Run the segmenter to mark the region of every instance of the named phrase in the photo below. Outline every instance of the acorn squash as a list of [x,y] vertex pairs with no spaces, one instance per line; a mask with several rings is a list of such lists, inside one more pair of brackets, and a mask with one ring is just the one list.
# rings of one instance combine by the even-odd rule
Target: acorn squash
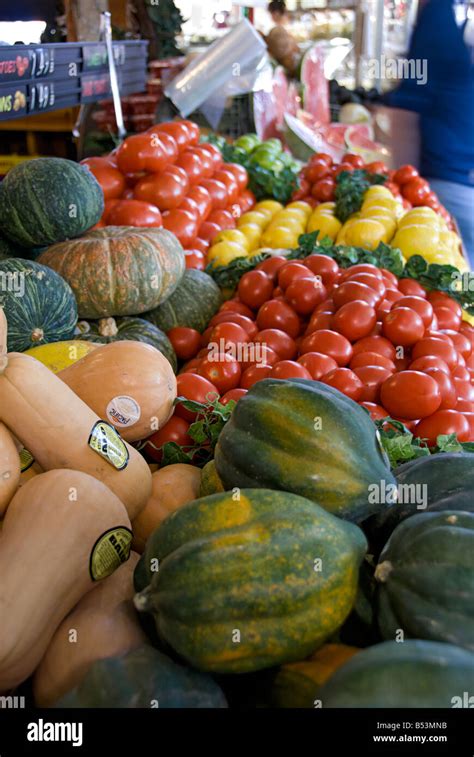
[[455,510],[426,513],[412,516],[401,523],[394,531],[382,553],[375,572],[375,578],[379,584],[378,593],[378,622],[383,638],[392,639],[402,630],[407,637],[444,641],[474,650],[474,514]]
[[315,381],[266,379],[255,384],[237,404],[217,443],[215,454],[216,470],[226,490],[235,487],[259,487],[284,490],[306,497],[335,515],[358,523],[392,503],[384,501],[384,492],[390,486],[394,488],[396,483],[380,445],[375,426],[365,410],[336,390]]
[[55,631],[63,619],[84,595],[94,587],[97,581],[111,574],[129,555],[131,540],[130,522],[123,504],[103,483],[84,473],[71,470],[55,470],[36,476],[18,490],[10,503],[3,523],[0,554],[0,610],[2,629],[0,636],[0,692],[15,687],[31,675],[41,660]]
[[186,269],[180,282],[173,294],[169,297],[158,307],[144,314],[144,317],[163,331],[167,333],[174,327],[181,326],[195,329],[201,332],[206,328],[209,322],[218,310],[222,302],[222,297],[220,289],[211,276],[204,272],[194,269]]
[[153,613],[158,634],[182,657],[198,669],[223,673],[242,673],[302,659],[316,649],[344,622],[355,600],[358,569],[366,548],[365,538],[358,527],[335,517],[310,501],[290,493],[256,489],[219,493],[187,504],[168,517],[151,536],[136,571],[135,584],[150,583],[135,598],[136,609]]
[[210,460],[202,469],[200,487],[198,496],[203,497],[220,492],[224,491],[224,488],[220,479],[217,473],[214,460]]
[[75,340],[66,340],[38,346],[25,351],[25,354],[30,355],[47,367],[54,373],[58,373],[81,359],[99,346],[91,342]]
[[144,645],[124,655],[97,661],[91,666],[78,687],[60,700],[56,706],[60,708],[197,708],[227,708],[227,703],[221,690],[211,677],[178,664],[151,646]]
[[467,691],[471,691],[474,678],[474,653],[450,644],[427,641],[406,640],[402,642],[389,641],[373,646],[358,653],[334,673],[318,694],[324,708],[450,708],[463,705],[455,703]]

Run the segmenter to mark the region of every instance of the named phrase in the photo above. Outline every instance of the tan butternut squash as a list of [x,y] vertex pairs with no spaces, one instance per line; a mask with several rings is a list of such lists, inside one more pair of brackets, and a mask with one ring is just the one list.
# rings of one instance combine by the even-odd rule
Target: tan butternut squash
[[194,466],[185,464],[173,464],[158,470],[152,476],[152,492],[144,510],[132,521],[133,539],[133,548],[141,554],[144,550],[146,542],[150,535],[160,524],[163,520],[186,503],[198,498],[201,478],[201,470]]
[[131,553],[129,560],[82,598],[57,629],[33,679],[33,688],[36,705],[42,707],[49,707],[65,694],[80,683],[92,663],[100,659],[122,655],[146,642],[146,637],[140,626],[132,600],[134,594],[133,579],[133,572],[140,555],[136,553]]
[[110,575],[129,556],[130,540],[130,522],[123,504],[104,484],[86,473],[69,470],[55,470],[37,476],[20,488],[11,501],[4,520],[0,543],[0,614],[1,622],[0,645],[0,692],[18,685],[34,671],[44,654],[54,633],[63,619],[85,594],[95,586],[97,581]]
[[7,349],[7,323],[3,308],[0,305],[0,370],[4,370],[3,369],[6,363]]
[[151,492],[151,474],[147,464],[139,452],[120,439],[114,429],[100,421],[99,417],[60,379],[34,358],[18,353],[9,353],[6,367],[0,373],[0,419],[31,453],[39,465],[45,470],[68,468],[88,473],[101,481],[113,491],[125,505],[132,520],[146,504]]
[[19,484],[21,468],[19,454],[10,433],[4,424],[0,423],[0,517],[2,517],[6,510],[10,501],[14,494]]
[[115,426],[125,440],[132,442],[146,438],[163,426],[172,414],[177,390],[176,379],[170,364],[160,351],[148,344],[129,340],[110,343],[87,355],[58,374],[61,379],[91,408],[103,419]]

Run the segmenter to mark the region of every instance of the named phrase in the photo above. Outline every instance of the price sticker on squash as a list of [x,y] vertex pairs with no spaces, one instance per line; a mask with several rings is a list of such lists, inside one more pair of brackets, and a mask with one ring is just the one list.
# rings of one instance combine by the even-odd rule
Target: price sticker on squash
[[129,453],[126,445],[115,428],[108,423],[103,421],[98,421],[94,426],[89,437],[88,444],[92,450],[96,452],[114,467],[118,470],[123,470],[127,465],[129,461]]
[[98,581],[109,576],[123,563],[129,559],[132,539],[132,533],[130,529],[121,526],[107,530],[96,542],[92,550],[90,560],[90,574],[93,581]]

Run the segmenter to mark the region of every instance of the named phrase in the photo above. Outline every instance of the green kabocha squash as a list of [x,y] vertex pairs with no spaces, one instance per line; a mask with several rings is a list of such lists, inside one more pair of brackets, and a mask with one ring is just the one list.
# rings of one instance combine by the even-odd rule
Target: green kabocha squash
[[0,305],[3,306],[8,325],[8,352],[22,352],[38,345],[71,339],[74,335],[77,318],[77,309],[73,292],[67,283],[56,273],[50,269],[35,262],[18,258],[10,258],[0,262]]
[[379,554],[397,525],[412,515],[427,512],[451,510],[463,510],[474,513],[474,455],[470,453],[444,453],[420,458],[400,466],[394,473],[397,480],[399,495],[397,506],[383,511],[367,520],[364,526],[375,553]]
[[333,675],[317,694],[324,708],[450,708],[463,705],[457,704],[465,691],[471,691],[474,678],[474,654],[451,644],[426,641],[407,640],[403,642],[388,641],[368,648],[356,654]]
[[134,650],[123,656],[105,659],[95,662],[89,669],[81,683],[73,690],[57,702],[55,708],[226,708],[227,704],[224,695],[219,687],[211,677],[176,663],[156,649],[145,645]]
[[151,323],[142,318],[124,317],[122,318],[105,318],[95,322],[82,321],[78,323],[78,332],[77,339],[102,344],[108,344],[116,341],[131,340],[146,343],[156,348],[167,358],[176,373],[177,367],[177,356],[167,335]]
[[40,256],[39,261],[55,270],[67,280],[74,292],[78,305],[79,316],[86,319],[139,314],[158,306],[172,294],[178,285],[185,271],[185,257],[183,248],[175,236],[165,229],[156,228],[116,227],[110,226],[89,232],[79,239],[54,245]]
[[380,445],[375,427],[368,414],[354,402],[332,388],[315,381],[266,379],[257,383],[240,399],[219,438],[215,453],[216,470],[226,489],[234,487],[260,487],[285,490],[307,497],[337,516],[356,522],[360,522],[387,505],[384,494],[388,486],[395,487],[395,480],[390,471]]
[[180,656],[198,669],[222,673],[249,672],[304,658],[318,647],[344,622],[355,600],[358,568],[366,550],[366,538],[357,526],[334,517],[307,499],[285,492],[243,489],[239,492],[226,492],[199,499],[185,505],[166,519],[148,540],[145,552],[137,567],[139,584],[151,577],[151,583],[135,597],[136,609],[153,613],[158,634],[168,642]]
[[407,637],[444,641],[474,650],[474,514],[460,511],[445,511],[420,514],[406,519],[394,531],[382,553],[375,572],[375,577],[378,583],[378,622],[383,638],[394,639],[401,629]]
[[187,269],[176,290],[162,305],[144,314],[145,318],[149,320],[162,330],[167,333],[173,328],[178,326],[192,328],[201,332],[206,328],[209,322],[219,308],[222,302],[222,296],[219,288],[210,275],[194,269]]
[[60,158],[38,158],[21,163],[10,170],[0,186],[0,231],[12,241],[25,247],[32,248],[56,243],[66,239],[80,236],[98,222],[103,212],[104,202],[102,189],[93,175],[87,168],[72,161]]

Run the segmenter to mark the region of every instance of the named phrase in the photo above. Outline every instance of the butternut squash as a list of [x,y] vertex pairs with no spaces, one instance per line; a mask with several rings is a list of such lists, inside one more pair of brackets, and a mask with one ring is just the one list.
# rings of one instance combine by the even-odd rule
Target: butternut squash
[[5,513],[6,509],[18,486],[21,472],[20,459],[16,446],[8,430],[4,424],[0,423],[0,518]]
[[0,613],[1,623],[0,646],[0,692],[15,687],[32,674],[43,656],[54,633],[63,619],[85,594],[96,585],[96,581],[109,575],[129,556],[130,540],[130,522],[123,504],[104,484],[86,473],[70,470],[55,470],[36,476],[19,489],[11,501],[4,520],[0,543]]
[[0,373],[0,419],[31,453],[38,464],[45,470],[64,468],[83,471],[97,478],[113,491],[124,504],[132,520],[146,504],[151,492],[151,474],[145,461],[138,451],[120,439],[114,429],[100,421],[99,417],[56,375],[34,358],[18,353],[9,353],[7,365]]
[[134,594],[133,581],[133,572],[140,555],[132,553],[129,560],[82,598],[57,629],[33,679],[33,689],[36,705],[40,707],[49,707],[81,682],[91,665],[98,660],[122,655],[146,642],[146,637],[138,621],[132,600]]
[[163,426],[173,413],[173,404],[177,391],[176,379],[170,364],[160,351],[148,344],[130,340],[110,343],[87,355],[58,374],[61,379],[91,408],[104,420],[115,426],[125,440],[132,442],[146,438]]
[[158,470],[152,476],[152,493],[144,509],[132,522],[133,538],[133,549],[142,554],[150,534],[173,512],[188,502],[198,498],[201,478],[201,470],[194,466],[186,464],[173,464]]
[[4,311],[0,305],[0,370],[3,370],[6,362],[7,350],[7,323]]

